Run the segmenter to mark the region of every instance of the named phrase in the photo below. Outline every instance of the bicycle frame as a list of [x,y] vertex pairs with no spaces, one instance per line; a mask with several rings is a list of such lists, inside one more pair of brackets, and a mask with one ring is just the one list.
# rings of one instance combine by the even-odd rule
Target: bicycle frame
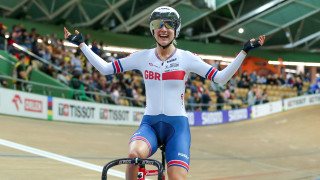
[[[101,180],[107,180],[107,170],[115,166],[120,165],[127,164],[138,165],[140,166],[139,170],[138,179],[140,180],[144,180],[146,175],[156,175],[157,172],[158,176],[158,180],[164,180],[163,173],[164,169],[162,164],[159,162],[155,160],[151,159],[130,158],[125,158],[121,159],[117,159],[112,161],[108,163],[103,167],[102,176]],[[156,166],[158,170],[153,170],[149,171],[145,170],[144,165],[147,165],[145,164]]]

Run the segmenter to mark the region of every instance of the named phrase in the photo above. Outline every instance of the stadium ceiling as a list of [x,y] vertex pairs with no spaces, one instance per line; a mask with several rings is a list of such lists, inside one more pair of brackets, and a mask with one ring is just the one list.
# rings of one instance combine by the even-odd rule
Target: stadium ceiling
[[[267,34],[265,49],[282,50],[289,50],[313,52],[320,52],[320,0],[208,0],[68,0],[6,0],[0,2],[0,8],[1,16],[35,21],[69,26],[74,27],[82,27],[143,36],[150,35],[148,23],[148,19],[151,12],[158,6],[166,5],[174,7],[180,14],[182,18],[182,23],[181,38],[192,41],[198,41],[206,43],[242,44],[252,37],[256,38],[260,35]],[[209,8],[206,2],[211,3]]]

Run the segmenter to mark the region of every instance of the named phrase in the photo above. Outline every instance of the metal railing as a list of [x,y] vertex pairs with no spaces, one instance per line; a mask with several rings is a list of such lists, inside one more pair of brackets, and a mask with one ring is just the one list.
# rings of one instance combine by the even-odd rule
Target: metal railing
[[[47,65],[49,65],[53,67],[54,67],[54,69],[64,73],[65,74],[71,77],[73,75],[67,71],[66,71],[55,65],[42,58],[35,54],[29,51],[28,50],[28,49],[15,43],[13,43],[13,46],[17,49],[27,54],[39,61]],[[104,93],[104,92],[97,88],[85,83],[85,82],[82,81],[83,84],[89,87],[95,91],[99,92]]]
[[5,57],[1,55],[0,54],[0,59],[2,59],[8,63],[13,65],[16,64]]
[[30,56],[31,56],[37,60],[41,61],[41,62],[51,66],[55,68],[55,69],[64,73],[71,76],[72,75],[68,72],[53,64],[33,53],[29,51],[28,50],[28,49],[15,43],[13,43],[13,47],[14,47],[23,52],[29,55]]

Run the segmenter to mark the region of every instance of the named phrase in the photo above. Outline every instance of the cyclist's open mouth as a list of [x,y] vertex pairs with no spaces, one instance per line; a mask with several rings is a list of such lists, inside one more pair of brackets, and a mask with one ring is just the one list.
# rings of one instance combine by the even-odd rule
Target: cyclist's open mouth
[[169,36],[167,35],[159,35],[160,39],[163,40],[167,40]]

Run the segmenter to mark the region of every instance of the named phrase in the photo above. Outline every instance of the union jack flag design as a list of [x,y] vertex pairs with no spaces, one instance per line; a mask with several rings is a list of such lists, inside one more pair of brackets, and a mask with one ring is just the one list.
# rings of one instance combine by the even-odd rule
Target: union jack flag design
[[112,64],[114,71],[114,73],[118,73],[123,72],[123,69],[119,59],[118,59],[114,61],[113,60]]
[[214,78],[218,71],[216,68],[212,67],[211,67],[205,76],[206,78],[212,81],[213,81]]

